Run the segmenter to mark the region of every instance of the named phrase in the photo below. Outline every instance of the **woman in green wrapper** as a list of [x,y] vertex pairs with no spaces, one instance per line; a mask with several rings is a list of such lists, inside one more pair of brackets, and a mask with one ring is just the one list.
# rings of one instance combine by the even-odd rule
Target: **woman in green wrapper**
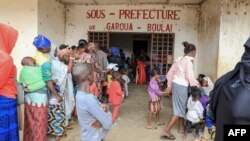
[[[45,37],[41,35],[38,35],[34,40],[33,44],[37,49],[37,51],[34,57],[33,56],[34,61],[39,68],[40,66],[40,75],[42,75],[43,76],[39,78],[35,77],[39,74],[39,71],[31,71],[35,74],[30,73],[28,76],[22,76],[27,74],[27,72],[21,72],[20,80],[24,85],[26,89],[25,90],[25,120],[24,137],[24,141],[46,141],[47,139],[48,118],[47,107],[48,109],[47,95],[48,89],[51,94],[57,103],[61,103],[62,99],[54,87],[51,76],[52,75],[51,70],[51,63],[50,59],[46,53],[49,53],[51,44],[49,40]],[[38,79],[34,82],[28,82],[23,80],[29,76],[32,78],[30,80],[35,79],[33,80]],[[45,82],[44,85],[37,85],[35,84],[39,82],[42,84],[41,81]],[[58,139],[61,136],[57,136],[57,141]],[[64,131],[63,129],[63,133],[64,135]],[[50,109],[50,104],[49,107]]]

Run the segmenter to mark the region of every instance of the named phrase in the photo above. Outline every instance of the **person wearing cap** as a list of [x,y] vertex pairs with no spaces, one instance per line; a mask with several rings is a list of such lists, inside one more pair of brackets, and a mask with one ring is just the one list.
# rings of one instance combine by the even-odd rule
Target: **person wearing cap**
[[24,126],[25,124],[24,133],[24,141],[47,141],[48,116],[47,92],[47,88],[49,90],[51,94],[54,98],[56,103],[60,103],[62,102],[62,98],[61,97],[56,90],[53,84],[52,80],[51,65],[51,61],[49,57],[46,53],[49,53],[51,50],[51,43],[49,39],[42,35],[38,35],[34,40],[33,45],[37,48],[37,52],[36,53],[33,57],[38,66],[42,67],[42,73],[43,79],[46,84],[46,88],[45,89],[43,88],[35,91],[25,96],[25,121]]
[[109,65],[108,63],[107,70],[107,87],[109,88],[110,85],[112,81],[112,75],[113,71],[118,71],[119,69],[117,66],[117,64],[111,63]]
[[215,83],[214,89],[211,93],[210,105],[209,110],[209,114],[210,118],[212,118],[215,123],[216,128],[216,132],[215,141],[221,141],[225,140],[224,137],[224,125],[228,124],[243,125],[250,125],[250,109],[249,111],[250,103],[250,65],[250,37],[244,45],[245,51],[242,56],[241,61],[238,62],[235,68],[218,79]]

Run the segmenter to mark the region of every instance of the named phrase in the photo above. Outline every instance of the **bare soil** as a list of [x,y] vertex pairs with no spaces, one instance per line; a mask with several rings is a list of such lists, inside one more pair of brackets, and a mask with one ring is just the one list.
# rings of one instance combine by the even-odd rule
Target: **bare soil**
[[[121,119],[116,126],[112,127],[108,135],[105,139],[105,141],[161,141],[160,135],[165,126],[160,126],[156,129],[147,129],[145,128],[148,111],[147,87],[146,85],[129,85],[129,96],[123,103],[120,111],[120,115]],[[171,115],[172,111],[171,102],[171,98],[167,97],[163,97],[163,109],[160,114],[161,114],[161,120],[167,123]],[[76,121],[73,125],[73,129],[67,131],[68,136],[61,141],[80,141],[80,128]],[[184,141],[184,140],[181,134],[177,133],[178,124],[172,129],[172,133],[176,136],[176,141]],[[194,141],[194,133],[189,133],[185,141]],[[49,137],[48,141],[55,141],[54,137]]]

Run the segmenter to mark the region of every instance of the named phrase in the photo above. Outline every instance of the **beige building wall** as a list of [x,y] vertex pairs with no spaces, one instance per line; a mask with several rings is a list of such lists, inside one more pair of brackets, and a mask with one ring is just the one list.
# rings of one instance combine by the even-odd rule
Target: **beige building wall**
[[18,69],[18,76],[21,69],[21,65],[20,63],[22,58],[26,56],[33,56],[36,50],[32,43],[33,43],[34,37],[38,35],[38,34],[42,34],[50,38],[52,42],[56,44],[60,44],[65,42],[65,10],[64,5],[55,0],[0,0],[0,22],[13,26],[19,32],[19,36],[15,47],[11,55],[13,56],[14,62]]
[[220,38],[218,65],[217,77],[219,77],[225,73],[233,69],[238,61],[240,61],[244,48],[243,46],[246,41],[250,36],[250,0],[223,0],[222,9],[222,14]]
[[[105,31],[112,32],[126,32],[133,33],[144,32],[148,32],[147,24],[163,24],[164,28],[168,24],[172,25],[171,33],[175,33],[175,48],[174,57],[176,58],[179,56],[183,55],[183,50],[182,41],[188,41],[196,45],[198,44],[198,34],[199,12],[199,5],[164,5],[160,4],[158,5],[106,5],[98,6],[74,5],[66,5],[66,43],[71,45],[76,44],[80,38],[88,39],[88,32],[93,25],[96,29],[90,31],[97,31],[101,32]],[[172,10],[178,10],[181,12],[177,12],[177,16],[178,20],[157,19],[151,20],[153,19],[141,19],[143,18],[135,19],[125,19],[123,18],[119,19],[119,10],[122,9],[132,10],[145,9],[149,9]],[[133,23],[133,31],[127,30],[128,31],[107,30],[107,23]],[[99,14],[99,18],[89,18],[87,13],[93,10],[103,10],[103,13],[105,13],[105,18],[101,17],[100,13],[96,13]],[[168,31],[153,31],[159,33],[168,33]],[[109,15],[113,13],[116,15]],[[136,28],[140,26],[140,29]]]
[[65,6],[57,0],[38,0],[38,34],[40,34],[44,35],[50,39],[51,41],[57,45],[59,45],[65,42]]
[[[21,67],[20,62],[24,56],[32,56],[36,50],[32,44],[34,37],[38,34],[43,34],[51,39],[53,43],[58,45],[65,42],[71,45],[76,44],[80,38],[88,39],[88,31],[111,32],[118,32],[141,33],[145,32],[168,33],[175,33],[175,47],[174,58],[183,55],[182,41],[188,41],[196,45],[198,49],[198,53],[195,61],[197,69],[197,73],[204,73],[213,78],[214,80],[226,72],[230,71],[240,59],[244,49],[243,45],[250,35],[249,24],[250,26],[250,0],[220,0],[220,3],[216,0],[206,0],[201,6],[195,5],[111,5],[97,6],[75,5],[67,5],[65,6],[56,0],[0,0],[0,21],[7,24],[11,25],[19,31],[19,37],[15,48],[12,53],[13,58],[19,72]],[[119,18],[118,13],[121,9],[131,10],[146,9],[153,9],[166,10],[177,10],[177,20],[157,19],[129,19]],[[133,30],[122,31],[118,31],[114,29],[107,29],[107,23],[124,23],[128,24],[133,23]],[[171,30],[165,31],[148,31],[147,26],[149,24],[163,25],[163,29],[167,25],[171,25]],[[105,13],[105,18],[88,18],[88,12],[93,10]],[[129,48],[124,50],[130,52]],[[115,13],[112,17],[111,13]],[[90,28],[94,26],[96,28]]]
[[10,25],[19,31],[19,36],[15,47],[11,55],[13,56],[14,62],[18,69],[18,72],[20,72],[21,64],[21,59],[25,56],[31,56],[35,51],[35,49],[32,44],[34,38],[37,34],[37,18],[38,4],[37,0],[0,0],[0,22]]
[[199,29],[199,33],[198,68],[198,72],[206,74],[211,77],[215,80],[227,72],[233,69],[240,60],[244,49],[243,45],[250,36],[249,24],[250,26],[250,0],[206,0],[201,6],[201,13]]
[[221,2],[218,2],[218,0],[206,0],[201,6],[201,10],[199,28],[199,45],[197,48],[198,73],[202,73],[210,77],[214,80],[216,79],[217,75],[218,54],[220,38],[221,16]]

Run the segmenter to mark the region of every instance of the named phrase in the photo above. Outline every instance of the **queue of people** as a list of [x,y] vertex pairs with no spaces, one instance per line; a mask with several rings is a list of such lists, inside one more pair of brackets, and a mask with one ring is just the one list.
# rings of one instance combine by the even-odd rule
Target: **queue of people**
[[[66,129],[71,128],[72,116],[75,109],[81,130],[80,132],[82,141],[99,141],[103,140],[111,128],[117,125],[120,119],[119,115],[124,99],[130,95],[128,84],[130,81],[126,64],[124,51],[112,46],[108,54],[100,50],[98,42],[89,43],[83,39],[79,40],[78,46],[70,46],[62,44],[57,48],[47,37],[40,35],[34,38],[33,45],[36,49],[36,53],[32,56],[26,56],[20,62],[23,66],[19,77],[19,82],[16,81],[16,68],[10,55],[14,47],[18,37],[18,31],[8,25],[0,24],[0,138],[1,141],[19,141],[18,116],[17,105],[24,103],[25,112],[23,141],[47,141],[47,134],[55,136],[56,141],[60,140],[67,136]],[[160,86],[161,81],[158,69],[156,68],[149,71],[145,70],[145,59],[137,59],[138,76],[136,81],[140,84],[145,84],[148,80],[148,106],[149,112],[146,125],[146,129],[154,129],[165,124],[160,118],[160,112],[162,108],[162,95],[171,96],[172,100],[172,108],[173,112],[167,124],[161,134],[161,139],[166,140],[175,140],[176,138],[172,131],[174,125],[179,122],[178,132],[186,138],[192,127],[195,126],[195,135],[198,140],[207,140],[215,138],[215,141],[219,141],[224,140],[223,131],[223,125],[230,123],[235,124],[249,124],[249,111],[246,109],[249,105],[249,80],[250,38],[244,45],[245,51],[240,62],[236,65],[235,69],[218,79],[214,85],[209,77],[201,74],[197,80],[193,69],[196,46],[184,41],[184,55],[176,59],[166,76],[167,80],[167,88],[163,91]],[[18,82],[22,85],[22,90],[17,91]],[[152,123],[154,116],[156,119],[156,124]],[[22,99],[22,91],[24,92],[24,98]],[[146,73],[151,74],[147,78]],[[228,96],[233,98],[228,99]]]
[[[23,65],[19,78],[19,82],[22,86],[24,93],[24,97],[23,102],[25,106],[24,129],[23,140],[28,141],[47,141],[47,134],[55,136],[56,141],[58,141],[67,136],[66,129],[70,128],[72,119],[71,117],[75,107],[79,123],[81,127],[81,140],[98,141],[103,139],[112,125],[117,124],[117,120],[119,115],[119,111],[125,92],[128,97],[128,84],[130,80],[127,76],[127,70],[123,68],[123,77],[120,72],[111,67],[111,84],[106,90],[102,90],[105,86],[107,67],[108,62],[106,53],[100,50],[97,43],[89,43],[84,40],[79,40],[79,45],[70,47],[63,44],[58,47],[52,44],[48,38],[42,35],[38,35],[34,40],[33,44],[37,51],[33,56],[26,56],[19,62]],[[9,26],[0,23],[1,41],[0,39],[1,47],[1,72],[0,107],[1,111],[0,117],[2,125],[0,129],[0,141],[19,141],[17,106],[17,89],[15,80],[16,78],[16,69],[10,54],[18,37],[18,31]],[[114,111],[112,118],[110,112],[108,103],[112,103]],[[125,79],[124,87],[122,87],[122,78]],[[116,91],[118,86],[120,91]]]

